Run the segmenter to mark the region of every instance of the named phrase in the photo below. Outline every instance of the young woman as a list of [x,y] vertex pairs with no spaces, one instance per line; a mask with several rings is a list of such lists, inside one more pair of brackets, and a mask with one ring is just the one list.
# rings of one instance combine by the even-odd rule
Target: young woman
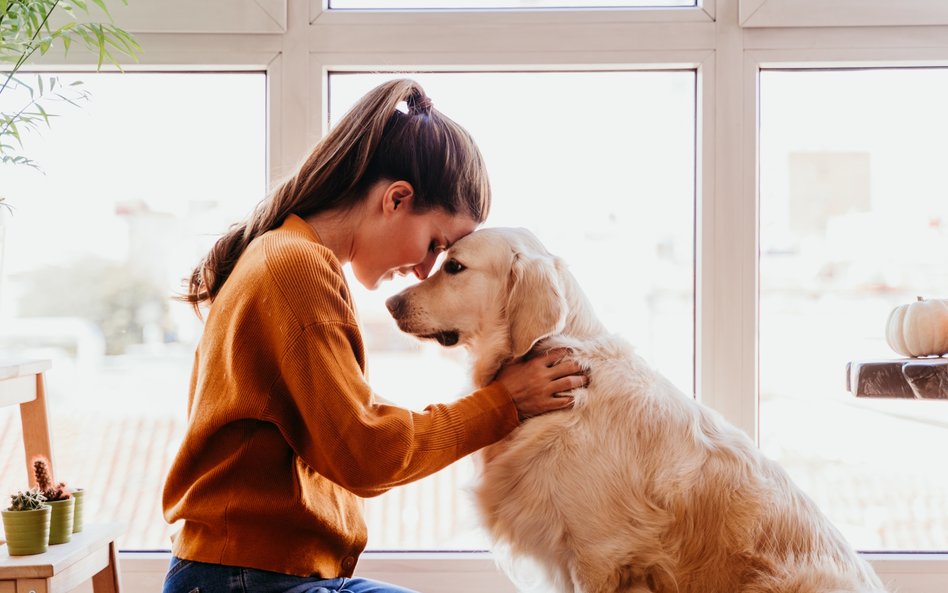
[[367,538],[360,500],[428,475],[511,432],[523,418],[571,406],[571,398],[557,396],[585,383],[580,367],[555,351],[506,365],[492,384],[452,403],[433,405],[418,413],[383,403],[366,383],[364,346],[342,266],[349,263],[358,282],[372,289],[396,274],[428,275],[439,253],[487,219],[491,193],[482,157],[467,131],[435,109],[417,82],[396,79],[371,90],[313,150],[299,170],[260,205],[246,223],[235,226],[217,242],[191,276],[187,300],[195,306],[209,305],[204,331],[195,356],[189,396],[187,433],[166,480],[163,497],[165,519],[184,522],[173,543],[173,559],[164,584],[164,593],[271,592],[398,592],[404,589],[351,576]]

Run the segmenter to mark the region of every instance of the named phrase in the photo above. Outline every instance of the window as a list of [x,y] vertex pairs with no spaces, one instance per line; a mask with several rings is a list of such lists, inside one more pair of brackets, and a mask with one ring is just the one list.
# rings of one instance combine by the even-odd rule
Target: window
[[948,128],[948,69],[873,69],[850,71],[766,71],[761,74],[760,171],[760,444],[764,452],[784,466],[857,548],[865,550],[948,550],[948,475],[932,469],[943,465],[941,453],[948,438],[948,408],[938,401],[859,400],[845,390],[845,369],[848,360],[898,358],[885,342],[886,321],[891,308],[922,296],[948,295],[945,255],[948,251],[948,194],[944,182]]
[[[470,130],[483,152],[492,181],[494,200],[486,226],[525,226],[535,233],[551,252],[564,258],[606,325],[623,335],[684,392],[693,393],[695,74],[690,71],[620,72],[487,72],[414,74],[438,108]],[[434,401],[451,400],[470,392],[464,353],[401,335],[383,305],[384,299],[413,281],[391,282],[374,292],[365,291],[354,279],[350,280],[366,335],[371,384],[384,398],[417,410]],[[423,481],[366,502],[371,549],[467,549],[488,547],[483,535],[474,528],[475,513],[463,488],[473,477],[469,458]],[[329,78],[330,116],[335,119],[373,86],[397,74],[334,73]],[[427,378],[420,390],[418,377]]]
[[[259,73],[122,74],[58,74],[65,87],[78,78],[93,98],[78,109],[61,103],[45,108],[58,115],[51,128],[28,137],[24,151],[42,166],[43,172],[24,167],[4,167],[3,192],[15,209],[6,219],[0,287],[0,356],[52,358],[47,384],[57,478],[87,489],[89,521],[120,521],[129,527],[118,543],[122,549],[168,549],[172,530],[165,524],[160,507],[161,488],[168,468],[183,435],[191,361],[202,326],[188,305],[171,299],[181,292],[181,282],[226,226],[244,217],[265,192],[265,76]],[[17,415],[7,407],[0,421],[0,493],[26,487]],[[19,98],[5,95],[1,111],[9,111]]]
[[695,0],[401,0],[394,2],[387,0],[330,0],[329,6],[333,9],[382,9],[386,10],[399,9],[479,9],[477,10],[504,8],[534,9],[539,8],[577,8],[590,9],[612,7],[668,7],[695,6]]
[[[168,0],[164,3],[108,3],[115,17],[147,42],[138,69],[163,71],[246,70],[266,71],[266,123],[248,116],[265,136],[267,165],[274,181],[293,169],[326,129],[327,113],[344,109],[343,85],[350,98],[371,85],[368,75],[341,73],[441,70],[460,80],[502,70],[513,79],[546,71],[554,79],[571,71],[694,73],[697,140],[693,166],[682,174],[694,180],[694,346],[674,330],[679,350],[672,356],[656,341],[645,354],[686,390],[690,379],[680,370],[693,364],[696,395],[756,438],[767,453],[784,463],[860,548],[887,548],[870,559],[891,590],[906,593],[942,593],[948,589],[948,558],[940,525],[928,506],[944,506],[943,463],[933,455],[944,448],[944,437],[926,451],[892,444],[888,454],[865,464],[859,435],[824,453],[806,442],[822,436],[824,417],[834,417],[836,435],[865,430],[876,421],[880,431],[869,447],[912,425],[911,443],[918,445],[939,432],[944,411],[925,402],[859,401],[843,391],[846,359],[888,352],[879,340],[888,306],[929,290],[915,281],[903,282],[904,296],[829,285],[823,267],[841,274],[839,247],[810,250],[804,266],[791,250],[815,244],[791,227],[789,179],[819,181],[821,158],[833,159],[831,178],[858,179],[846,190],[853,201],[865,187],[865,152],[869,152],[869,209],[849,217],[855,246],[880,254],[859,225],[891,207],[878,201],[884,169],[906,171],[906,212],[939,213],[926,188],[939,186],[931,176],[943,167],[902,135],[911,162],[877,151],[871,133],[945,134],[940,114],[925,101],[937,95],[941,70],[927,70],[916,103],[898,99],[899,110],[888,109],[879,96],[892,103],[893,79],[868,86],[855,82],[873,68],[912,67],[948,68],[948,4],[942,0],[859,0],[710,0],[661,9],[658,2],[600,2],[570,1],[572,9],[390,10],[393,3],[372,11],[330,0],[285,0]],[[487,574],[493,561],[472,554],[372,554],[360,560],[359,572],[421,590],[461,592],[514,590],[500,573]],[[414,491],[402,488],[391,494],[392,511],[369,508],[374,533],[401,539],[373,539],[371,547],[426,547],[445,532],[424,524],[434,516],[418,507],[463,487],[464,474],[454,482],[419,484],[407,508],[394,497]],[[392,361],[400,351],[409,362],[425,356],[452,378],[424,399],[450,398],[465,390],[463,353],[419,345],[385,329],[386,320],[367,320],[366,339]],[[863,493],[877,486],[876,474],[890,476],[899,456],[904,484],[887,483],[878,496],[899,495],[914,506],[852,503],[853,510],[840,511],[832,468],[854,469]],[[490,133],[425,74],[424,82],[437,104],[475,132],[491,164],[498,206],[518,175],[502,172],[507,160],[490,155]],[[122,559],[126,588],[157,592],[167,565],[167,553],[150,562],[126,553]],[[781,332],[798,314],[791,301],[805,292],[815,296],[805,305],[826,321],[819,329],[780,343]],[[398,385],[374,351],[370,364],[373,382],[385,396],[395,396],[384,385]],[[583,263],[563,237],[538,233],[581,274]],[[783,356],[800,357],[812,380],[791,392],[779,382],[797,380]],[[10,317],[14,281],[7,274],[0,290],[0,335]],[[95,64],[95,57],[71,51],[68,58],[54,52],[46,55],[41,65]],[[876,108],[847,139],[837,129],[865,104]],[[793,191],[798,212],[820,203],[815,193]],[[825,342],[840,345],[833,361],[813,357]],[[248,204],[262,196],[263,170],[259,184],[244,184]],[[360,310],[382,312],[380,294],[370,293]],[[619,328],[644,349],[642,325]],[[825,231],[839,236],[843,216],[831,213]],[[1,169],[0,189],[13,200],[9,169]],[[900,536],[887,527],[883,545],[879,525],[913,526]],[[19,463],[0,458],[0,482]],[[912,262],[927,267],[939,254],[927,251]],[[892,553],[920,548],[941,550],[930,556]],[[908,228],[906,219],[893,216],[890,233]],[[459,508],[453,516],[468,526],[475,518]],[[837,88],[849,101],[845,109],[828,91]],[[915,129],[895,130],[891,121],[909,121]],[[567,128],[574,120],[565,115],[552,129]],[[922,235],[887,243],[919,244]],[[808,72],[786,68],[861,69]],[[264,158],[261,141],[254,141],[256,159]],[[808,87],[822,94],[808,96],[793,87]],[[808,131],[805,139],[781,122]],[[835,299],[840,317],[826,314]],[[243,92],[228,94],[229,100],[243,101]],[[42,135],[47,143],[62,125]],[[788,96],[799,100],[800,110],[787,103]],[[921,105],[930,118],[916,120]],[[178,94],[198,97],[188,86]],[[792,398],[811,397],[812,406]],[[116,439],[134,443],[132,433]],[[612,303],[596,293],[594,302]],[[385,346],[383,336],[399,341]],[[181,359],[182,374],[191,364]],[[479,90],[471,96],[491,99]]]

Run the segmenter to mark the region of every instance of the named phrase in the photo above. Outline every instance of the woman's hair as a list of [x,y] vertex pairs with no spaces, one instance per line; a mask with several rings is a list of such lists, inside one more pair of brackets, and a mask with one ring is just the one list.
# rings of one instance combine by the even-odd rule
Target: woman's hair
[[318,212],[351,208],[364,199],[371,187],[380,180],[407,181],[414,187],[413,211],[421,213],[439,208],[451,214],[464,214],[481,224],[486,218],[490,207],[491,193],[485,165],[474,140],[466,130],[434,108],[421,86],[412,80],[400,79],[381,84],[365,95],[313,149],[300,168],[257,205],[248,220],[232,226],[216,243],[191,274],[183,300],[192,304],[200,317],[199,303],[213,301],[231,273],[239,257],[254,238],[281,225],[290,214],[306,217]]

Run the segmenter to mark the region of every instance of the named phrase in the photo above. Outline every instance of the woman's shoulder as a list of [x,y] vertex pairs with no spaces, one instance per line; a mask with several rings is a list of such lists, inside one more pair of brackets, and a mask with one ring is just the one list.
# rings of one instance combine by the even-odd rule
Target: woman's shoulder
[[289,228],[285,225],[277,229],[267,232],[251,245],[260,251],[268,266],[274,273],[294,275],[313,274],[326,280],[343,279],[342,266],[331,250],[318,242],[314,235],[304,233],[299,229]]
[[260,236],[248,249],[248,253],[262,265],[254,266],[261,276],[256,281],[271,283],[289,303],[291,307],[296,308],[308,318],[311,313],[318,313],[320,320],[327,320],[326,316],[342,322],[351,322],[354,318],[350,295],[341,264],[330,249],[319,243],[314,234],[307,234],[304,229],[284,226]]

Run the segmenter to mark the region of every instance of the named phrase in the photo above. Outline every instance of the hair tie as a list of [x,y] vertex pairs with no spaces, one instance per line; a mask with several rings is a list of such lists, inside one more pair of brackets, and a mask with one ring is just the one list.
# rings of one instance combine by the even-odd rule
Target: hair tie
[[408,98],[406,102],[410,113],[423,113],[427,115],[429,114],[433,108],[433,102],[427,95],[416,95],[412,94]]

